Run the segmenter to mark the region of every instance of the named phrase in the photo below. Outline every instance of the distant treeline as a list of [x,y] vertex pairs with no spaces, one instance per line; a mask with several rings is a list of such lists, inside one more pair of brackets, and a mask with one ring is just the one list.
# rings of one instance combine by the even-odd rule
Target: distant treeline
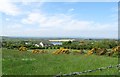
[[[81,49],[85,49],[100,48],[105,48],[109,49],[115,47],[116,45],[117,47],[119,43],[120,46],[120,41],[107,39],[103,40],[79,40],[71,42],[71,41],[66,42],[62,42],[62,45],[54,45],[42,47],[40,46],[41,47],[36,47],[35,44],[40,42],[41,40],[35,39],[37,40],[33,39],[35,40],[32,40],[28,39],[27,42],[28,43],[30,44],[24,44],[26,43],[26,39],[24,40],[19,39],[21,40],[17,39],[18,40],[8,40],[8,37],[6,41],[6,39],[1,40],[3,41],[1,43],[0,41],[0,45],[4,48],[12,49],[16,49],[22,46],[24,46],[28,48],[29,49],[60,49],[61,47],[69,49],[79,49],[77,50]],[[42,40],[43,41],[47,43],[50,43],[46,40]]]

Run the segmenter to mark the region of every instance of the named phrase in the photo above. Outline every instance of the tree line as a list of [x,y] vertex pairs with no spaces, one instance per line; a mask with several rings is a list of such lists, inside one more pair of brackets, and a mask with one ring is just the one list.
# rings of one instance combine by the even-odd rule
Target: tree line
[[62,45],[55,45],[42,47],[40,46],[41,47],[36,47],[34,44],[34,42],[30,41],[29,44],[25,44],[25,41],[9,41],[3,40],[1,44],[3,45],[0,45],[4,48],[12,49],[16,49],[22,46],[24,46],[28,48],[29,49],[60,49],[61,47],[69,49],[79,49],[77,50],[83,49],[81,50],[85,49],[90,50],[88,49],[97,48],[105,48],[110,49],[116,46],[118,46],[118,45],[120,42],[116,40],[89,40],[75,41],[71,42],[73,41],[62,42]]

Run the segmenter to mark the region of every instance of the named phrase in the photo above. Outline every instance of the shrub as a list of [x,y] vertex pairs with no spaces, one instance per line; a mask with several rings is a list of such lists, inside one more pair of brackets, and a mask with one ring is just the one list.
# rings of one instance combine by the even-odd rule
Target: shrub
[[71,52],[67,49],[61,48],[58,50],[53,52],[52,54],[69,54]]
[[94,54],[98,55],[102,55],[106,54],[107,50],[104,48],[100,49],[102,48],[94,48],[90,50],[89,50],[87,54],[89,55]]
[[22,46],[19,48],[19,51],[27,51],[27,48]]

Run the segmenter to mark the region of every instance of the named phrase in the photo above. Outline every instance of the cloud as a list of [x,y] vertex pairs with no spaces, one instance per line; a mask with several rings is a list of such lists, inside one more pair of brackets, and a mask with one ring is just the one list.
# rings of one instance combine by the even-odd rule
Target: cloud
[[68,10],[70,12],[75,10],[76,9],[72,8]]
[[13,15],[14,16],[19,14],[20,13],[20,9],[16,7],[17,6],[8,0],[1,0],[0,5],[0,12],[4,13],[8,15]]
[[68,20],[72,18],[69,18],[72,16],[68,16],[63,14],[58,14],[50,16],[46,15],[42,13],[34,12],[33,12],[29,14],[27,18],[22,19],[22,23],[27,24],[34,24],[38,23],[40,27],[53,27],[63,25],[61,24],[66,24],[67,21],[70,21]]
[[33,1],[29,0],[28,1],[26,0],[21,0],[19,1],[23,4],[21,5],[29,6],[30,5],[33,3],[37,3],[37,5],[35,5],[33,4],[34,6],[38,6],[39,8],[45,3],[41,0],[42,1],[38,1],[32,0]]
[[16,31],[22,30],[24,27],[20,24],[15,23],[17,24],[12,24],[5,26],[3,24],[3,32],[7,32]]
[[8,21],[11,19],[7,18],[4,20]]
[[24,5],[29,5],[33,2],[25,0],[24,0],[19,1]]
[[75,19],[73,15],[60,14],[48,15],[44,14],[46,13],[36,12],[31,12],[27,17],[27,18],[22,19],[22,22],[25,24],[33,25],[37,23],[39,27],[36,31],[36,28],[34,31],[33,29],[28,31],[30,33],[34,35],[35,32],[37,36],[64,36],[80,36],[97,37],[103,37],[101,36],[109,38],[113,37],[117,38],[117,31],[118,33],[117,23],[113,22],[104,24],[90,20],[89,21],[83,20]]
[[[17,35],[24,36],[49,36],[53,37],[66,36],[80,36],[87,37],[85,36],[92,37],[109,37],[109,38],[113,37],[117,38],[118,32],[118,26],[115,22],[111,22],[103,24],[104,23],[99,22],[95,22],[95,20],[81,20],[80,21],[81,17],[79,17],[80,19],[75,18],[73,14],[59,14],[61,13],[53,14],[43,13],[40,9],[36,8],[34,9],[30,9],[32,10],[26,15],[26,14],[22,14],[25,16],[20,20],[22,21],[15,24],[4,27],[3,31],[4,35],[10,35],[19,36]],[[11,2],[2,2],[0,4],[3,8],[0,7],[0,11],[6,14],[16,16],[14,15],[18,15],[20,13],[20,9],[17,7]],[[76,10],[73,8],[67,10],[70,12]],[[25,2],[25,4],[23,1],[23,6],[25,5],[29,5],[30,7],[29,3]],[[11,19],[7,18],[6,17],[6,21],[8,21]],[[117,17],[113,15],[112,17],[116,18]],[[36,12],[35,9],[39,9]],[[34,6],[38,6],[38,7],[40,6],[36,5]],[[3,7],[4,4],[5,7]],[[25,9],[24,12],[26,12]]]
[[73,15],[60,14],[50,15],[46,15],[40,12],[31,12],[27,17],[27,18],[22,19],[22,23],[27,24],[32,24],[32,25],[37,23],[40,27],[46,27],[44,28],[50,27],[54,28],[57,27],[68,30],[87,30],[85,29],[93,30],[95,29],[95,31],[98,27],[99,30],[102,29],[109,27],[109,26],[112,27],[113,23],[106,24],[102,24],[98,22],[95,22],[91,20],[88,21],[84,20],[75,19],[73,16]]
[[22,23],[26,24],[24,23],[29,24],[33,24],[37,23],[42,24],[42,25],[46,23],[45,21],[48,19],[45,15],[40,13],[34,12],[32,13],[30,13],[27,18],[22,19]]
[[3,34],[1,35],[14,36],[19,36],[20,33],[21,35],[24,29],[23,25],[15,23],[13,24],[5,25],[4,24],[2,28],[2,32]]

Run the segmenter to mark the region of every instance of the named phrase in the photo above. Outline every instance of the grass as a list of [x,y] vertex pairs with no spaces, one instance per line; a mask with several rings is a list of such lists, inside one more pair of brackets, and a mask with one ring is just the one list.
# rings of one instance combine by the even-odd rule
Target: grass
[[[55,75],[60,73],[60,72],[64,73],[79,72],[87,70],[91,69],[90,70],[111,65],[115,65],[118,64],[118,58],[112,57],[101,56],[91,55],[92,56],[79,55],[65,54],[57,55],[49,54],[54,50],[47,50],[51,52],[48,54],[34,54],[30,52],[21,52],[17,50],[7,49],[3,49],[2,52],[2,71],[3,75]],[[109,69],[86,74],[87,75],[114,75],[118,74],[118,69],[116,68],[111,68],[113,69]]]

